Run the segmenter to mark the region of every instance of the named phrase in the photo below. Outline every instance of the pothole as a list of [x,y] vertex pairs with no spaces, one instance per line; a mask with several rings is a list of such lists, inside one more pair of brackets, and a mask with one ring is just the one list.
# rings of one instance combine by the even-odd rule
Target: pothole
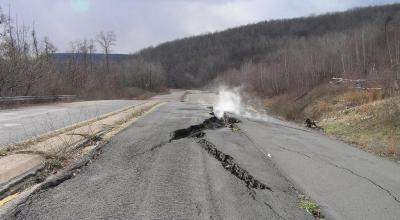
[[237,128],[236,124],[241,122],[237,118],[231,117],[224,113],[224,116],[220,119],[214,116],[203,121],[201,124],[193,125],[187,128],[174,131],[170,140],[171,141],[186,138],[195,138],[197,143],[211,155],[219,161],[224,168],[226,170],[239,179],[245,183],[247,187],[254,189],[264,189],[272,191],[272,189],[263,183],[258,180],[247,171],[238,164],[233,157],[220,151],[214,144],[204,138],[206,134],[202,131],[208,129],[210,130],[223,128],[228,126],[233,131]]

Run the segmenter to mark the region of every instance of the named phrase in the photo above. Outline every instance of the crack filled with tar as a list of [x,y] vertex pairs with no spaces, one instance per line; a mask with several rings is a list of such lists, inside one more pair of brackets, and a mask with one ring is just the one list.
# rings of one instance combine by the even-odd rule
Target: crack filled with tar
[[236,124],[241,122],[239,120],[226,114],[220,119],[214,116],[203,121],[201,124],[193,125],[187,128],[174,131],[170,140],[170,141],[177,140],[185,138],[195,138],[197,143],[204,149],[212,156],[220,162],[224,169],[229,172],[237,178],[244,182],[248,188],[255,189],[264,189],[272,191],[272,189],[252,176],[248,171],[241,167],[233,157],[220,151],[214,144],[204,138],[206,134],[202,131],[208,129],[210,130],[223,128],[228,127],[232,129],[236,127],[235,123]]

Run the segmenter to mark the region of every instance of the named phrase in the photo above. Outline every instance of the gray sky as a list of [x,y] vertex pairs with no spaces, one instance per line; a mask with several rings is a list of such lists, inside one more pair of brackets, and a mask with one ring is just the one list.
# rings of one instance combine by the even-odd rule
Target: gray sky
[[399,2],[394,0],[0,0],[0,5],[6,13],[10,6],[12,15],[18,15],[18,20],[27,24],[34,23],[39,36],[48,36],[57,47],[59,52],[63,52],[67,50],[70,41],[88,38],[93,38],[102,30],[113,30],[117,36],[117,44],[112,51],[116,53],[127,53],[134,52],[143,48],[171,40],[188,36],[206,33],[264,20],[295,17],[334,11],[339,11],[351,8],[370,5],[376,5]]

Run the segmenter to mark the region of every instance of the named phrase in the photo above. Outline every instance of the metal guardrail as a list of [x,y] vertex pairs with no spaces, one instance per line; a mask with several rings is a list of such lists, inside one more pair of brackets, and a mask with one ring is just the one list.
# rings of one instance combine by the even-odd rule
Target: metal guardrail
[[68,100],[72,100],[76,98],[78,96],[74,95],[58,95],[56,96],[22,96],[4,97],[0,97],[0,104],[5,103],[22,102],[26,102],[45,101],[49,101]]

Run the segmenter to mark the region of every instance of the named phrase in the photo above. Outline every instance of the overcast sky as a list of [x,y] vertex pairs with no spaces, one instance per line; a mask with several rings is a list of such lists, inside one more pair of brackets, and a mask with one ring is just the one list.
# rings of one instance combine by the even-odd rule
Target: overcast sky
[[295,17],[344,10],[356,7],[400,2],[393,0],[0,0],[0,5],[6,13],[11,7],[11,14],[18,17],[18,21],[22,21],[26,24],[34,23],[39,36],[48,36],[57,47],[59,52],[63,52],[67,50],[70,41],[88,38],[94,38],[100,30],[113,30],[117,36],[117,45],[113,48],[113,53],[127,53],[134,52],[143,48],[178,38],[211,32],[237,26],[271,19]]

